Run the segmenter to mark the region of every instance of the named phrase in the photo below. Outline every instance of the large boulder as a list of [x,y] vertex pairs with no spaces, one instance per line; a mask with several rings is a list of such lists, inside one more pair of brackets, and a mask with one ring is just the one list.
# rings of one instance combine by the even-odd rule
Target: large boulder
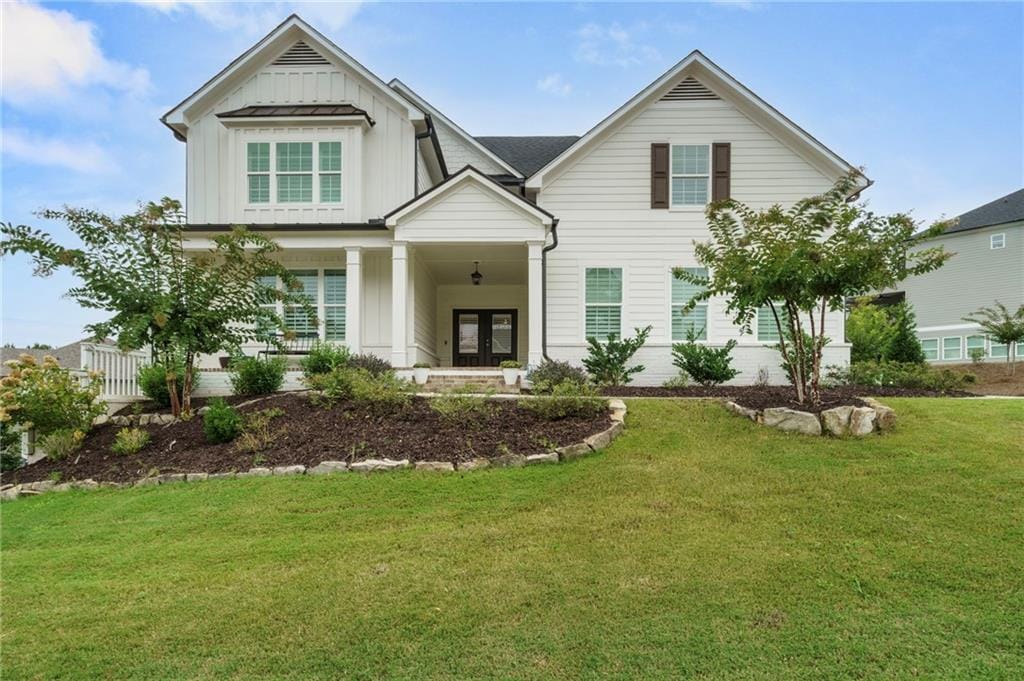
[[849,433],[850,418],[853,407],[848,405],[833,408],[821,412],[821,421],[824,431],[835,436],[843,436]]
[[345,472],[348,468],[348,463],[341,461],[322,461],[321,463],[308,469],[307,473],[311,475],[322,475],[340,472]]
[[865,403],[875,411],[876,417],[875,423],[878,430],[883,431],[888,431],[893,429],[896,424],[896,412],[891,408],[883,404],[872,398],[861,398]]
[[764,424],[784,431],[812,435],[821,435],[821,423],[815,414],[784,408],[768,408],[763,411],[763,418]]
[[726,401],[725,406],[727,410],[735,414],[755,422],[758,420],[758,411],[756,410],[744,407],[732,401]]
[[851,435],[858,437],[866,436],[874,432],[876,416],[875,410],[869,407],[854,407],[851,412],[849,429]]

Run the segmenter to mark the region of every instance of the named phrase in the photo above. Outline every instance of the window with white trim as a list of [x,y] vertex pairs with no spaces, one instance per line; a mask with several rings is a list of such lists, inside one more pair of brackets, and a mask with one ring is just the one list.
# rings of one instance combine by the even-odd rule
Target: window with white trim
[[[686,341],[691,331],[694,335],[696,340],[707,340],[707,306],[706,301],[696,305],[692,309],[684,313],[683,309],[691,299],[705,290],[703,286],[693,284],[672,276],[671,287],[671,341]],[[708,272],[706,268],[680,268],[689,273],[702,277],[708,277]]]
[[939,356],[939,339],[936,338],[920,339],[921,346],[924,354],[925,360],[930,361],[938,360]]
[[342,167],[342,153],[341,142],[319,142],[319,187],[321,203],[340,203],[342,199],[341,173]]
[[249,142],[247,146],[247,173],[248,199],[249,203],[270,203],[270,144],[265,142]]
[[343,199],[342,141],[290,142],[247,142],[246,149],[247,198],[249,204],[341,204]]
[[[756,315],[756,326],[757,340],[760,342],[771,342],[778,343],[780,339],[779,329],[776,323],[775,315],[769,305],[764,305],[759,308]],[[779,322],[785,327],[787,323],[787,317],[785,309],[776,304],[775,309],[775,313],[777,313]]]
[[973,350],[981,349],[981,357],[985,357],[986,353],[986,337],[982,335],[974,335],[966,337],[966,358],[973,359],[971,354]]
[[999,233],[990,235],[990,249],[994,250],[1001,249],[1005,248],[1006,238],[1005,233]]
[[610,336],[616,339],[621,337],[623,282],[622,268],[598,267],[585,269],[585,338],[595,338],[600,341],[605,341]]
[[962,359],[962,338],[958,336],[959,337],[944,337],[942,340],[942,360],[957,360]]
[[346,270],[333,270],[324,270],[323,279],[324,284],[323,309],[321,316],[324,321],[324,339],[330,341],[346,341],[345,329],[346,321]]
[[278,203],[311,203],[313,199],[313,144],[309,142],[278,142],[275,147],[276,153],[276,167],[277,199]]
[[[289,271],[300,283],[301,288],[297,292],[308,300],[314,311],[313,317],[298,305],[284,305],[281,301],[262,306],[277,313],[283,320],[288,330],[303,336],[314,335],[322,340],[342,342],[346,340],[346,324],[347,282],[345,269],[306,269]],[[261,284],[282,289],[283,283],[274,276],[260,278]],[[314,324],[314,316],[320,322]]]
[[1000,344],[990,340],[989,351],[989,356],[992,358],[1001,358],[1005,359],[1008,355],[1008,344]]
[[[284,306],[283,317],[286,327],[300,336],[319,335],[314,318],[303,307],[296,305]],[[300,295],[307,299],[315,312],[318,308],[318,289],[319,279],[317,270],[290,270],[290,274],[296,278],[301,286],[300,290],[293,290],[292,293]]]
[[671,206],[703,206],[707,204],[710,191],[710,145],[706,144],[693,145],[687,144],[672,144],[671,149],[671,161],[670,165],[671,175],[670,184]]
[[[258,326],[259,334],[262,339],[268,339],[274,335],[276,331],[274,324],[268,319],[261,322]],[[277,277],[273,275],[264,275],[257,278],[260,286],[269,288],[280,289],[280,285]],[[261,308],[266,310],[275,315],[279,314],[278,307],[278,303],[274,302],[261,304]]]

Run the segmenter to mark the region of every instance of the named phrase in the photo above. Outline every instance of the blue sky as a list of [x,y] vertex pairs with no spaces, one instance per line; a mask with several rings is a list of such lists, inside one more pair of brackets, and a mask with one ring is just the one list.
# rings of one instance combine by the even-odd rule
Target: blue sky
[[[876,212],[912,211],[922,221],[955,215],[1024,186],[1024,3],[792,4],[729,3],[641,4],[513,4],[207,3],[167,0],[154,3],[3,3],[2,144],[0,219],[68,233],[31,215],[34,210],[68,203],[115,213],[129,212],[138,201],[184,194],[184,149],[157,119],[294,10],[385,80],[398,76],[473,134],[581,134],[695,47],[852,163],[864,166],[876,183],[865,195]],[[69,342],[81,336],[82,325],[99,317],[60,297],[73,282],[70,277],[32,278],[29,260],[19,256],[3,261],[3,342]]]

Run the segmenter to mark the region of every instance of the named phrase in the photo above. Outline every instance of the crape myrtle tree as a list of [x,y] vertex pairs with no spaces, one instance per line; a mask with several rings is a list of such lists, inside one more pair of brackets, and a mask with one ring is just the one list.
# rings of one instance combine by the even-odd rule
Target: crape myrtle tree
[[1024,342],[1024,305],[1019,306],[1015,312],[1011,312],[1003,303],[996,301],[994,306],[981,308],[962,320],[977,324],[994,341],[1007,347],[1007,366],[1009,375],[1015,375],[1016,351]]
[[828,340],[825,335],[825,312],[842,310],[847,299],[887,289],[908,277],[939,268],[951,256],[940,247],[919,248],[922,242],[944,231],[943,222],[917,234],[918,226],[907,214],[880,216],[849,200],[857,190],[858,173],[850,173],[822,195],[803,199],[788,209],[775,205],[760,211],[731,199],[710,204],[706,213],[712,240],[695,245],[696,258],[710,273],[705,277],[680,269],[673,270],[676,277],[703,288],[688,304],[688,309],[716,295],[726,298],[726,310],[746,334],[759,308],[767,306],[780,338],[779,349],[796,393],[797,403],[819,403],[823,350]]
[[[180,202],[165,197],[158,203],[148,203],[133,214],[115,218],[90,210],[69,207],[37,213],[43,219],[63,221],[82,246],[65,247],[44,231],[24,225],[0,224],[0,255],[24,252],[33,258],[36,276],[47,276],[64,267],[81,282],[65,294],[83,306],[112,314],[106,321],[86,326],[86,331],[99,338],[116,337],[122,350],[150,348],[154,362],[168,369],[166,376],[173,414],[189,413],[192,383],[198,355],[226,351],[237,354],[244,343],[269,338],[276,329],[286,338],[291,333],[274,310],[277,300],[302,309],[312,318],[315,312],[301,292],[301,283],[272,257],[280,248],[271,239],[240,227],[214,237],[209,249],[186,248],[185,221]],[[261,276],[276,276],[285,282],[283,289],[261,283]],[[175,366],[185,367],[179,377]]]

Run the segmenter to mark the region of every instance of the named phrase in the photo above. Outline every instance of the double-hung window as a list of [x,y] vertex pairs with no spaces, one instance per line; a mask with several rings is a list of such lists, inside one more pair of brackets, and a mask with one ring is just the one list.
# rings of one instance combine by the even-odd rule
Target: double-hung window
[[999,233],[990,235],[990,249],[995,250],[1001,249],[1005,248],[1006,237],[1005,233]]
[[958,336],[956,337],[944,337],[942,340],[942,360],[958,360],[962,359],[962,338]]
[[[261,319],[258,325],[258,331],[261,338],[268,338],[274,334],[275,330],[275,324],[271,321],[271,317],[278,314],[278,303],[274,301],[261,303],[261,307],[269,313],[265,319]],[[262,287],[274,289],[279,289],[279,283],[277,277],[273,275],[263,275],[258,278],[258,284]]]
[[986,337],[982,335],[973,335],[966,338],[966,348],[967,358],[973,359],[971,352],[980,348],[981,352],[980,356],[983,357],[986,355]]
[[[769,305],[763,305],[758,310],[756,316],[756,326],[757,340],[760,342],[772,342],[777,343],[780,339],[779,329],[776,323],[775,315]],[[778,315],[779,321],[784,327],[787,323],[787,316],[785,310],[776,304],[775,311]]]
[[1008,354],[1008,344],[1001,344],[994,342],[990,342],[989,351],[989,356],[993,358],[1006,358]]
[[346,270],[324,270],[323,282],[324,280],[323,311],[321,315],[324,321],[324,339],[330,341],[343,341],[347,338],[345,334],[346,314]]
[[[283,319],[288,329],[302,336],[308,336],[312,334],[318,334],[318,330],[314,320],[303,307],[296,305],[284,306]],[[298,280],[301,287],[298,291],[291,291],[299,294],[308,300],[314,311],[318,309],[318,270],[294,270],[289,272]]]
[[342,150],[340,142],[319,142],[319,190],[321,203],[340,203],[342,199],[341,173],[342,165]]
[[597,267],[585,269],[585,337],[604,341],[611,337],[618,339],[621,335],[623,284],[622,268]]
[[930,361],[938,360],[939,356],[939,339],[935,338],[929,338],[920,340],[925,360]]
[[247,169],[248,199],[249,203],[270,203],[270,143],[249,142],[247,146]]
[[[707,306],[706,302],[695,305],[693,309],[684,312],[684,308],[691,299],[704,291],[704,287],[687,282],[673,276],[671,283],[671,336],[673,341],[683,341],[687,340],[691,332],[696,340],[707,340]],[[686,272],[702,277],[707,277],[708,272],[706,268],[681,268]]]
[[313,191],[313,144],[309,142],[277,142],[276,147],[276,162],[277,202],[282,203],[312,203]]
[[703,206],[708,203],[710,180],[710,145],[672,144],[671,149],[671,203],[672,207],[683,206]]
[[[291,293],[297,293],[306,299],[312,307],[314,314],[310,316],[301,305],[284,305],[280,302],[264,304],[263,307],[281,316],[288,330],[305,337],[315,336],[328,341],[346,341],[346,308],[347,282],[345,269],[309,269],[290,271],[300,284],[300,289]],[[285,285],[273,276],[260,277],[260,284],[281,289]],[[314,321],[314,315],[319,320],[319,326]],[[267,335],[271,335],[272,330],[268,328]]]

